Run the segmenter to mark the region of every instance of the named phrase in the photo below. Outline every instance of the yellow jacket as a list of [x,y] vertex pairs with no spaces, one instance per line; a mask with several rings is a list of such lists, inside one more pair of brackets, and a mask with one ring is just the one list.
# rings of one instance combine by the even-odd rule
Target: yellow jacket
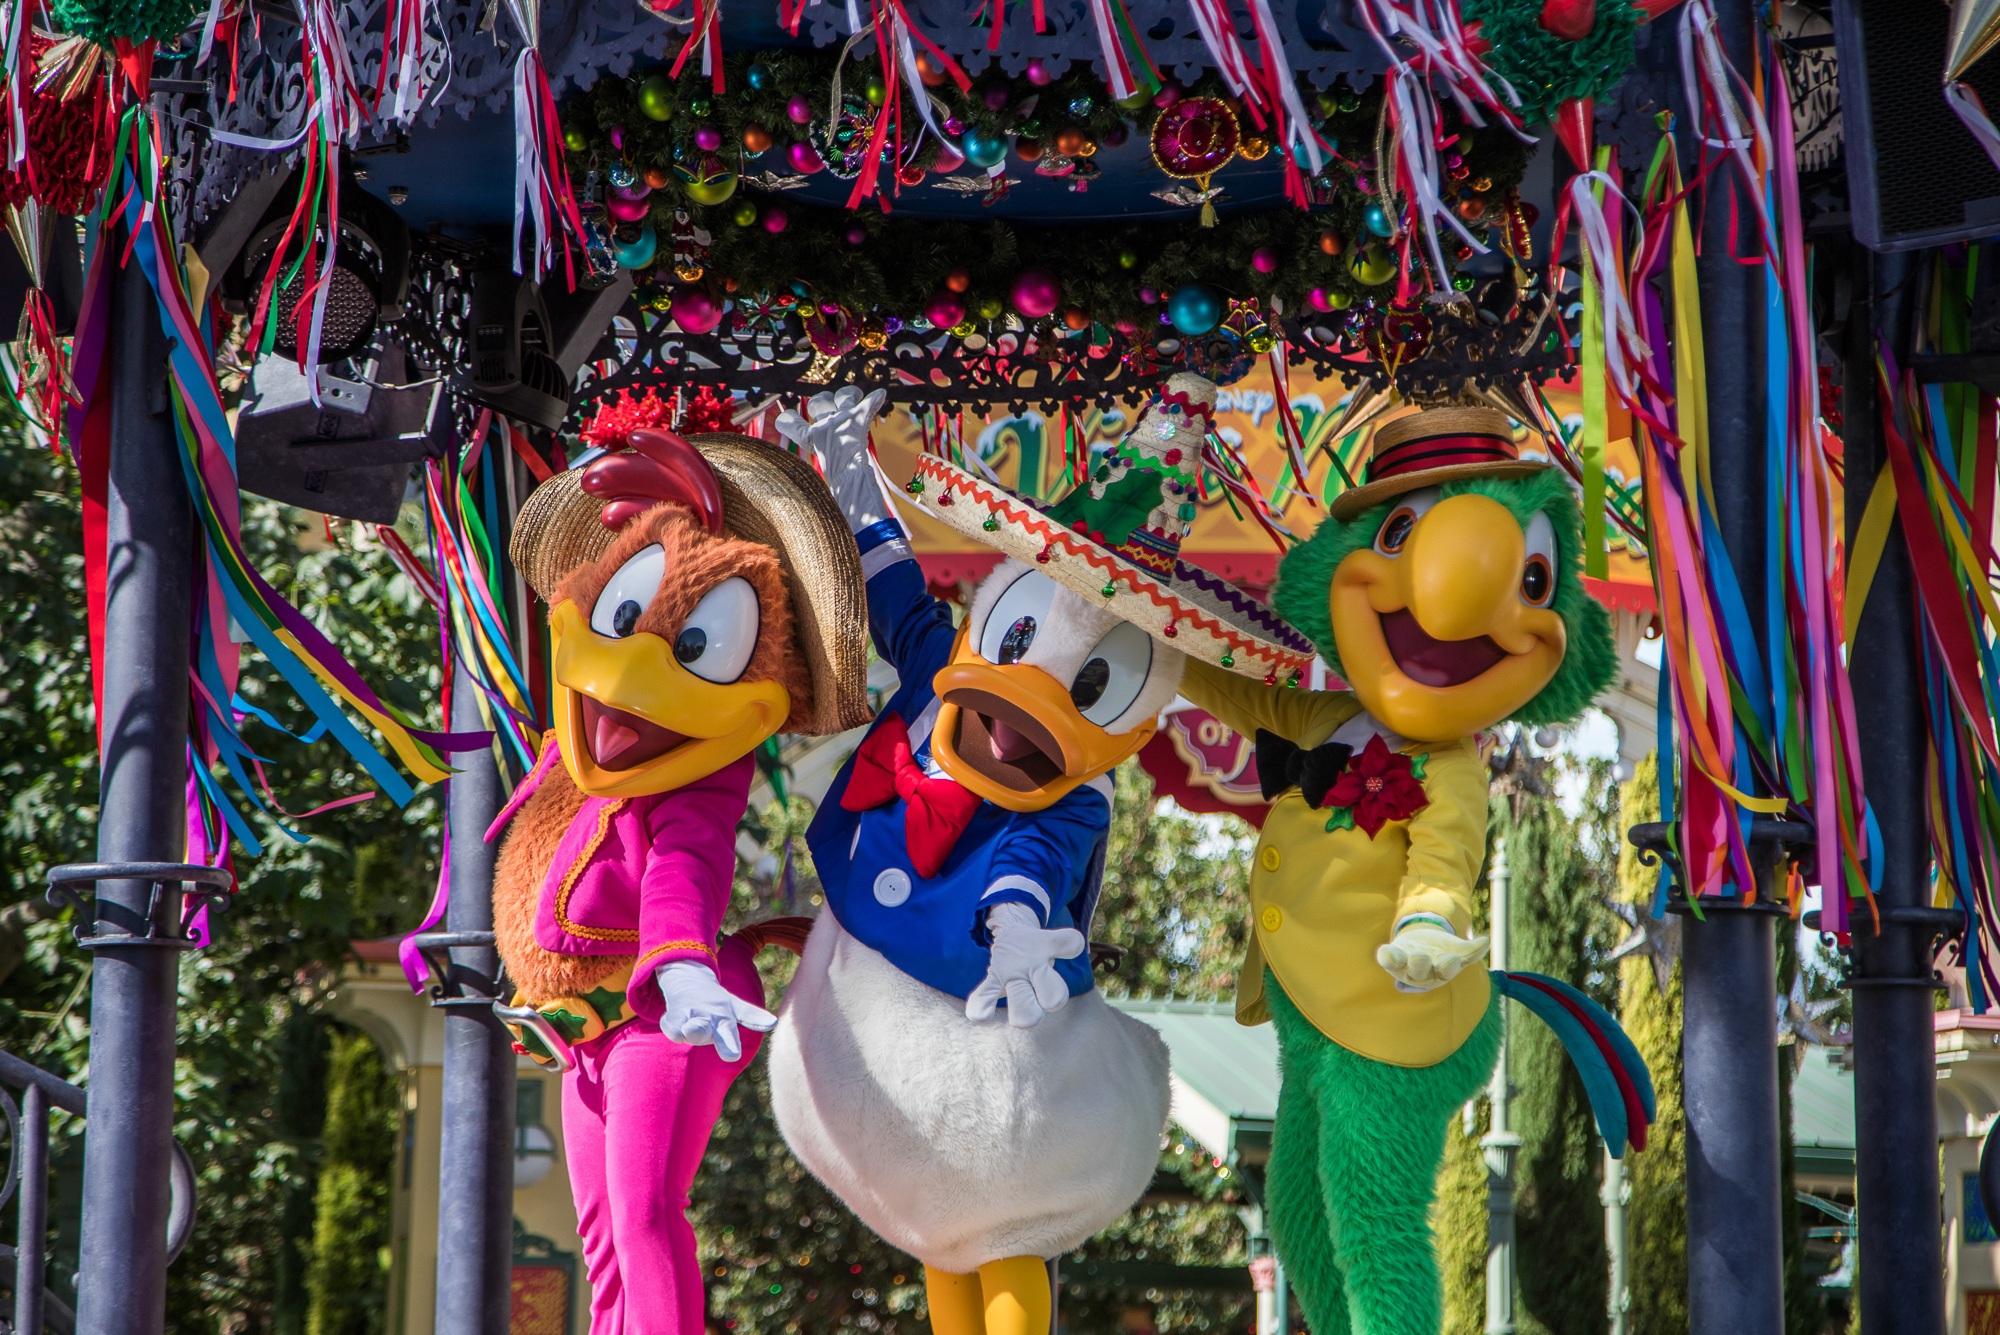
[[[1468,967],[1449,983],[1426,992],[1402,992],[1374,957],[1401,919],[1420,912],[1443,916],[1460,936],[1470,935],[1474,890],[1484,855],[1489,779],[1473,738],[1446,744],[1406,744],[1403,754],[1425,756],[1422,784],[1428,803],[1409,819],[1389,822],[1372,838],[1357,828],[1326,831],[1328,811],[1310,808],[1295,787],[1277,797],[1263,826],[1251,873],[1252,936],[1238,980],[1237,1017],[1248,1026],[1268,1020],[1262,973],[1267,965],[1301,1013],[1335,1043],[1370,1059],[1401,1066],[1432,1066],[1457,1050],[1486,1013],[1490,985],[1485,967]],[[1319,745],[1363,711],[1353,695],[1264,685],[1190,659],[1182,695],[1248,738],[1261,727],[1306,748]]]

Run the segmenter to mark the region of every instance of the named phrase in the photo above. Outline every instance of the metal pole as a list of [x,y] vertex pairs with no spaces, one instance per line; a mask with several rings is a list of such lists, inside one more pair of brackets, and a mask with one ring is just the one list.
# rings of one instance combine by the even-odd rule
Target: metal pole
[[22,1100],[18,1161],[20,1166],[17,1243],[14,1280],[15,1292],[14,1335],[41,1335],[43,1328],[47,1226],[49,1114],[47,1096],[38,1086],[28,1085]]
[[[1280,1259],[1276,1265],[1274,1275],[1273,1302],[1276,1313],[1276,1327],[1277,1335],[1290,1335],[1289,1309],[1290,1305],[1288,1277]],[[1276,1255],[1274,1251],[1272,1256],[1276,1261]]]
[[[1687,919],[1684,934],[1684,1085],[1690,1335],[1780,1335],[1784,1328],[1777,1060],[1772,1007],[1776,992],[1771,885],[1778,866],[1778,846],[1774,842],[1751,848],[1755,884],[1702,900],[1704,917]],[[1759,240],[1731,223],[1742,194],[1717,175],[1703,193],[1702,246],[1697,265],[1718,525],[1765,655],[1765,404],[1766,269],[1742,262],[1758,253]],[[1757,0],[1715,0],[1718,35],[1731,62],[1744,71],[1754,66]]]
[[[506,1335],[509,1330],[516,1060],[508,1035],[484,1000],[499,972],[497,950],[488,945],[450,949],[451,970],[468,994],[446,1002],[444,1053],[436,1335]],[[485,842],[485,832],[504,802],[500,777],[491,749],[456,753],[450,788],[448,831],[451,865],[447,928],[451,932],[491,932],[495,845]],[[451,720],[454,732],[485,730],[473,679],[463,668],[455,665]]]
[[1631,1194],[1623,1160],[1612,1156],[1606,1145],[1604,1174],[1600,1197],[1605,1210],[1606,1243],[1609,1260],[1609,1282],[1607,1292],[1607,1328],[1610,1335],[1626,1335],[1628,1324],[1627,1315],[1630,1303],[1626,1209]]
[[[102,862],[178,862],[186,853],[185,789],[194,529],[167,408],[163,341],[154,295],[137,263],[112,270],[110,347],[112,384],[109,473],[98,855]],[[155,1335],[164,1326],[175,1039],[180,889],[147,880],[97,883],[77,1326],[80,1335]],[[122,229],[112,229],[100,244],[122,248]]]
[[[1503,1025],[1500,1051],[1489,1088],[1490,1128],[1480,1142],[1488,1170],[1486,1301],[1486,1335],[1513,1335],[1515,1328],[1516,1212],[1514,1181],[1515,1158],[1524,1141],[1509,1127],[1510,1083],[1509,1045]],[[1510,897],[1504,835],[1496,836],[1490,874],[1490,952],[1492,969],[1504,971],[1508,967]]]
[[[1924,770],[1928,733],[1923,714],[1912,569],[1898,524],[1884,549],[1855,637],[1850,669],[1855,699],[1862,702],[1861,759],[1869,806],[1881,830],[1885,866],[1877,900],[1880,934],[1858,924],[1852,936],[1857,1203],[1860,1329],[1866,1335],[1939,1335],[1945,1328],[1933,1031],[1932,936],[1957,914],[1930,908],[1930,850],[1925,811]],[[1844,411],[1850,539],[1874,482],[1886,463],[1875,386],[1876,330],[1900,359],[1910,350],[1900,330],[1909,262],[1902,256],[1873,257],[1856,245],[1852,270],[1855,307],[1848,321]],[[1831,879],[1836,869],[1823,855],[1821,869]]]

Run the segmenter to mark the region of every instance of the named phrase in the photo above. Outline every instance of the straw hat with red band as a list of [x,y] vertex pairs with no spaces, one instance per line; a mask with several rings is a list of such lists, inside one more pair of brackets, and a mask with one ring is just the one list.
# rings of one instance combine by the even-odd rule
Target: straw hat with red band
[[1191,523],[1202,448],[1212,421],[1216,387],[1202,377],[1183,372],[1172,376],[1138,417],[1126,437],[1097,459],[1088,482],[1047,508],[930,454],[922,455],[906,489],[914,503],[941,523],[1034,567],[1186,654],[1266,681],[1294,681],[1304,674],[1314,655],[1311,643],[1267,607],[1226,582],[1180,560],[1179,549]]
[[1375,431],[1373,451],[1360,484],[1337,497],[1331,504],[1331,517],[1345,521],[1392,497],[1461,478],[1519,476],[1541,471],[1549,465],[1520,458],[1509,418],[1494,409],[1467,407],[1429,409],[1389,421]]

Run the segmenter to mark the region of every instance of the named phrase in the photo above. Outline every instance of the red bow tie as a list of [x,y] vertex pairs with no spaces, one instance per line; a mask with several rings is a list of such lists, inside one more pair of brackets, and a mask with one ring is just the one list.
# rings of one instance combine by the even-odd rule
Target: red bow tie
[[861,745],[855,757],[849,781],[840,803],[843,809],[857,812],[876,808],[900,799],[906,804],[905,826],[908,854],[917,873],[927,879],[937,874],[981,805],[982,799],[947,777],[929,777],[913,757],[906,724],[894,713],[885,715]]

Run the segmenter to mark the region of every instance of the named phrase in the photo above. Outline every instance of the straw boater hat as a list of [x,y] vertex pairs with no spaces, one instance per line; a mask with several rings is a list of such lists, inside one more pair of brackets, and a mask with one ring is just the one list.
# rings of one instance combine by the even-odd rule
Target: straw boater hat
[[924,511],[947,525],[1039,569],[1186,654],[1267,681],[1291,680],[1305,671],[1314,654],[1310,642],[1264,606],[1224,581],[1179,560],[1179,549],[1195,515],[1194,499],[1203,446],[1212,424],[1216,387],[1198,375],[1174,374],[1139,415],[1130,432],[1097,462],[1087,483],[1046,509],[929,453],[921,456],[906,490]]
[[1385,500],[1412,491],[1463,478],[1529,475],[1550,466],[1520,458],[1508,416],[1496,410],[1478,407],[1443,407],[1428,409],[1391,420],[1377,429],[1367,467],[1360,484],[1336,497],[1329,510],[1334,519],[1344,521]]
[[[722,496],[726,534],[773,548],[785,574],[794,613],[796,640],[809,669],[813,692],[812,717],[791,717],[786,732],[826,736],[868,723],[873,717],[867,701],[867,617],[863,579],[853,539],[827,488],[811,465],[785,449],[743,435],[695,434],[687,438],[714,471]],[[569,572],[603,555],[617,537],[600,519],[605,502],[582,491],[583,468],[565,471],[537,487],[523,507],[509,547],[513,561],[546,603]]]

